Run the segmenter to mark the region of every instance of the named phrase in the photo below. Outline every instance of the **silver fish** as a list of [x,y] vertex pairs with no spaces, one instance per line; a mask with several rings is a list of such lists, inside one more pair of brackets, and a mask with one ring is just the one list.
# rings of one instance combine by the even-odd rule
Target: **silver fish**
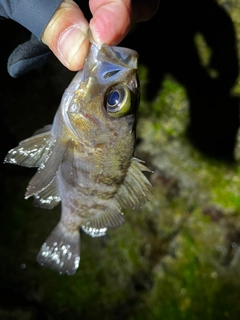
[[147,201],[150,191],[150,183],[142,172],[149,171],[144,165],[142,161],[134,157],[136,117],[139,101],[139,84],[137,76],[137,67],[138,53],[130,49],[105,45],[100,45],[91,41],[90,50],[83,69],[77,73],[62,97],[61,103],[54,119],[53,125],[46,126],[8,152],[4,162],[29,167],[39,167],[29,184],[25,195],[26,199],[33,196],[36,205],[45,208],[50,209],[54,207],[61,201],[62,212],[60,221],[42,246],[38,254],[37,259],[40,264],[51,268],[61,273],[74,274],[79,266],[80,258],[80,228],[92,237],[104,236],[109,227],[118,227],[125,221],[121,208],[134,207]]

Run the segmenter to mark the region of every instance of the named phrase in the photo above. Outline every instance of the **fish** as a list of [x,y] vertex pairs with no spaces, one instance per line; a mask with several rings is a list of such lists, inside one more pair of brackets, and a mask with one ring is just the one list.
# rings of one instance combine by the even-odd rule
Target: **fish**
[[30,181],[26,191],[25,198],[34,197],[34,205],[47,209],[52,209],[61,202],[61,219],[41,247],[36,259],[42,265],[63,274],[74,275],[80,265],[80,229],[92,237],[104,236],[109,228],[115,228],[121,226],[125,220],[123,209],[128,207],[135,208],[142,205],[148,201],[151,194],[151,184],[143,172],[152,172],[145,165],[143,161],[134,156],[136,141],[136,128],[138,109],[140,98],[139,82],[137,73],[138,61],[138,53],[132,49],[95,43],[90,37],[90,48],[82,70],[78,71],[63,95],[52,125],[48,125],[37,131],[29,138],[20,142],[18,146],[8,152],[4,161],[5,163],[38,168],[35,174]]

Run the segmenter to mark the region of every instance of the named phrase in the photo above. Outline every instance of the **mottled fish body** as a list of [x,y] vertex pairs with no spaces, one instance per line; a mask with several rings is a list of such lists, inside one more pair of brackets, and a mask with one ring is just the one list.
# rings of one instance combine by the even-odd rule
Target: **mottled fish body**
[[20,142],[19,146],[9,151],[4,162],[30,167],[38,167],[38,170],[30,182],[26,192],[26,198],[33,196],[36,205],[45,208],[50,209],[54,207],[61,201],[62,211],[60,221],[42,246],[37,257],[38,262],[62,273],[74,274],[79,266],[80,258],[80,228],[93,237],[104,236],[109,227],[119,227],[124,221],[122,207],[134,207],[145,202],[149,194],[150,184],[142,171],[149,171],[139,159],[134,158],[136,115],[139,102],[139,85],[137,77],[137,53],[130,49],[97,44],[92,42],[83,70],[78,72],[63,95],[61,103],[57,112],[52,126],[46,126],[30,138]]

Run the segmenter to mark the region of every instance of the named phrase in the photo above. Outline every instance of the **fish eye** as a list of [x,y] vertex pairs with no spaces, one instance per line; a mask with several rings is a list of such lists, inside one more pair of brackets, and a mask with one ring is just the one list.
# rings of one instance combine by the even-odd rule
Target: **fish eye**
[[131,93],[129,89],[126,85],[120,84],[113,86],[106,96],[106,108],[110,116],[115,117],[120,117],[127,113],[130,110],[131,106]]

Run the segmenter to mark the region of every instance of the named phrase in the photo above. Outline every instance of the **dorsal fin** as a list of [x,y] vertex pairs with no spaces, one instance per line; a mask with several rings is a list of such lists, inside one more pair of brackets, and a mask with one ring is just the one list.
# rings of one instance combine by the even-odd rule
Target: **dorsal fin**
[[28,167],[39,167],[43,163],[44,163],[49,156],[51,152],[54,145],[54,140],[50,131],[39,134],[40,135],[35,135],[27,139],[20,142],[18,146],[8,152],[4,161],[6,163],[15,164]]
[[46,132],[51,131],[52,125],[53,124],[48,124],[50,125],[45,125],[43,128],[39,129],[34,132],[33,136],[41,134]]

